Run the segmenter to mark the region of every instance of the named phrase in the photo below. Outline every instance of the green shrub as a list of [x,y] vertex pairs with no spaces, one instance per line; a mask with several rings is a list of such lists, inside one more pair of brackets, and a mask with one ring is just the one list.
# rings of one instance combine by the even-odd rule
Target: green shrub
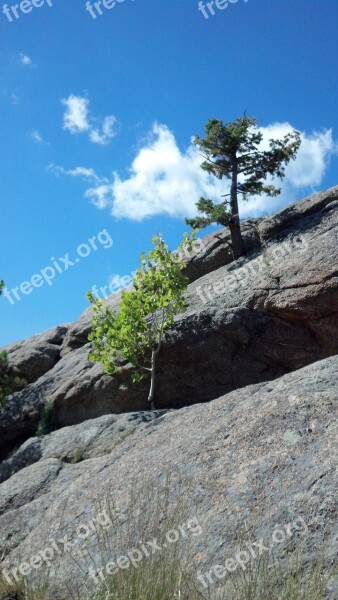
[[155,409],[155,381],[157,356],[161,348],[165,333],[173,324],[176,315],[187,310],[184,296],[189,280],[183,273],[186,263],[183,258],[184,253],[191,250],[195,235],[194,230],[190,238],[185,234],[177,252],[171,252],[161,236],[155,236],[152,241],[155,247],[146,254],[142,253],[140,259],[141,265],[133,279],[134,290],[122,292],[119,312],[115,312],[108,306],[104,306],[103,301],[94,298],[90,292],[86,295],[93,306],[94,312],[93,326],[88,338],[92,343],[92,349],[89,355],[90,360],[102,363],[106,372],[111,375],[121,370],[120,360],[121,356],[135,367],[132,377],[133,382],[137,383],[149,375],[151,379],[148,399],[151,409]]

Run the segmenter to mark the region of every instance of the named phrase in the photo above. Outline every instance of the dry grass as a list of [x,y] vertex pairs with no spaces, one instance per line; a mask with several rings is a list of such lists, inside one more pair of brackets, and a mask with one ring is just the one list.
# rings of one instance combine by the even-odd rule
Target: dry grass
[[14,586],[9,584],[0,571],[0,600],[47,600],[48,582],[46,580],[34,585],[22,579],[18,582],[13,582]]
[[[83,580],[81,585],[73,588],[66,584],[67,600],[324,600],[328,577],[323,575],[323,560],[312,566],[310,573],[303,571],[300,547],[298,557],[294,553],[286,554],[282,560],[268,552],[249,562],[243,571],[240,567],[233,573],[228,573],[226,579],[218,580],[214,576],[214,584],[205,590],[197,578],[197,569],[194,557],[196,553],[195,543],[202,539],[198,534],[199,526],[203,529],[205,524],[195,508],[191,506],[185,482],[184,493],[177,492],[177,481],[172,487],[168,479],[160,486],[145,482],[141,490],[135,485],[117,504],[106,498],[98,507],[98,511],[106,510],[112,524],[109,529],[103,528],[98,530],[95,542],[95,554],[92,547],[84,551],[82,564]],[[51,600],[45,582],[33,589],[24,580],[16,586],[9,586],[0,576],[0,600]],[[140,549],[142,544],[148,549],[149,556],[142,552],[142,558],[134,567],[131,563],[127,568],[120,568],[111,576],[105,567],[110,562],[116,563],[121,556],[127,556],[132,549]],[[186,530],[186,536],[180,535],[175,543],[168,542],[168,531],[180,532],[180,528],[193,520],[198,529]],[[97,577],[97,586],[87,572],[92,567],[97,574],[104,567],[102,575]],[[152,552],[146,543],[155,539],[160,548]],[[74,572],[80,564],[74,557]]]

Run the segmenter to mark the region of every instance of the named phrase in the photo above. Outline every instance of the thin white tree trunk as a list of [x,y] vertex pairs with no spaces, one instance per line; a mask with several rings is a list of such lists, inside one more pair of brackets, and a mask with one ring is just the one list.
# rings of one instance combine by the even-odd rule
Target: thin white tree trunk
[[155,410],[155,389],[156,361],[156,357],[158,350],[159,349],[154,349],[152,350],[151,363],[151,380],[150,389],[149,393],[148,400],[151,405],[151,410]]

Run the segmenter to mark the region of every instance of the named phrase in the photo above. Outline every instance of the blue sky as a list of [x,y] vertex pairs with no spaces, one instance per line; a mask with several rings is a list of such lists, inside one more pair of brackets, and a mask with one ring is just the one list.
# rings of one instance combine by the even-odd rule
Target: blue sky
[[[137,267],[140,251],[149,249],[152,235],[160,231],[174,249],[186,228],[183,217],[193,215],[195,202],[205,192],[217,199],[227,186],[207,178],[199,166],[201,160],[191,144],[192,135],[203,135],[205,122],[212,116],[229,122],[244,113],[257,117],[264,135],[278,137],[293,126],[302,133],[303,143],[296,162],[289,166],[280,197],[274,199],[260,198],[241,207],[243,217],[266,214],[318,190],[337,184],[338,93],[337,78],[337,0],[240,0],[223,4],[223,10],[213,7],[206,19],[195,0],[122,0],[93,18],[82,0],[37,0],[27,13],[17,9],[18,19],[7,2],[7,12],[0,3],[1,201],[0,274],[10,293],[0,299],[0,345],[21,339],[55,325],[75,320],[88,304],[84,294],[96,284],[99,288],[108,285],[116,275],[126,276]],[[11,291],[23,284],[24,292],[17,290],[19,301]]]

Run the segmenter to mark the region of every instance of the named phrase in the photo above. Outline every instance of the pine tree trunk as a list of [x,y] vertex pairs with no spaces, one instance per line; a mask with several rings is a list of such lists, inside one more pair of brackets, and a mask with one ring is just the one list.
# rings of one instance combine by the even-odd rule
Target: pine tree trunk
[[231,191],[231,202],[230,200],[231,213],[232,215],[229,224],[230,231],[233,250],[234,261],[245,254],[243,240],[240,225],[237,192],[237,186],[238,182],[237,177],[237,161],[235,156],[233,163],[233,169]]
[[155,381],[156,357],[158,350],[154,349],[152,349],[151,366],[151,380],[150,389],[149,393],[148,400],[151,406],[151,410],[155,410]]

